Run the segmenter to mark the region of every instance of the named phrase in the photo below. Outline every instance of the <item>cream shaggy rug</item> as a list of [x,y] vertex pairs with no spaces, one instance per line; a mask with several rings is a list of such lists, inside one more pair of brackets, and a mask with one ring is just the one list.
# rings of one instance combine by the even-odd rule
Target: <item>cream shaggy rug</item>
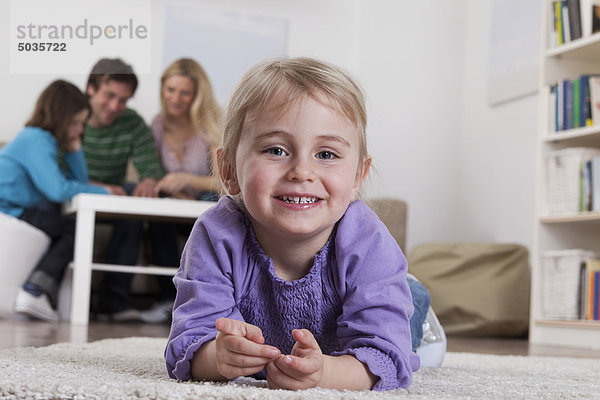
[[588,399],[600,397],[600,360],[547,357],[500,356],[459,353],[448,353],[442,368],[424,368],[414,374],[413,382],[410,388],[381,393],[369,392],[344,392],[316,389],[297,392],[267,389],[264,382],[246,379],[224,384],[174,381],[168,378],[162,354],[166,340],[158,338],[127,338],[123,339],[108,339],[81,345],[63,343],[40,348],[20,348],[0,351],[0,399],[238,399],[396,399],[400,398],[423,399],[538,399]]

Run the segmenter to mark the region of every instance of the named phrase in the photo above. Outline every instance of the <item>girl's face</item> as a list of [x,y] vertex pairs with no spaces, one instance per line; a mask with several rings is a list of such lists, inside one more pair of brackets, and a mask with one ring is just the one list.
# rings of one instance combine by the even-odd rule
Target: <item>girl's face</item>
[[[315,239],[324,244],[332,231],[334,225],[344,214],[350,202],[354,201],[370,165],[370,159],[359,160],[359,129],[331,106],[322,103],[308,96],[291,104],[284,114],[280,108],[271,106],[258,118],[245,123],[236,154],[235,169],[230,175],[224,171],[223,181],[232,195],[240,193],[251,219],[258,238],[264,246],[268,243],[277,244],[281,239],[306,240]],[[272,100],[271,105],[282,104]]]
[[65,148],[70,151],[75,151],[81,148],[81,139],[88,119],[89,113],[88,109],[83,109],[83,110],[75,114],[72,119],[67,128],[67,131],[65,139]]
[[161,92],[166,112],[173,117],[188,116],[190,111],[191,105],[193,103],[195,94],[195,86],[193,80],[188,77],[180,75],[175,75],[166,79],[162,86]]

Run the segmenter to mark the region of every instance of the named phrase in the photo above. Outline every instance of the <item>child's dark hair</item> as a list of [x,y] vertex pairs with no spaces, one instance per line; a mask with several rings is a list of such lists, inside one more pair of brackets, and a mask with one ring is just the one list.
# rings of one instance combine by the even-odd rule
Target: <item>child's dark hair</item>
[[109,58],[102,58],[94,65],[90,73],[86,87],[91,86],[95,91],[99,88],[101,84],[112,80],[127,84],[131,87],[132,95],[134,94],[137,88],[138,82],[137,78],[131,66],[118,58],[111,59]]
[[56,138],[59,144],[64,143],[68,130],[68,128],[76,114],[84,110],[90,111],[90,107],[86,96],[81,90],[71,83],[64,80],[55,80],[46,87],[40,95],[37,101],[32,115],[25,125],[27,126],[38,127],[51,132]]

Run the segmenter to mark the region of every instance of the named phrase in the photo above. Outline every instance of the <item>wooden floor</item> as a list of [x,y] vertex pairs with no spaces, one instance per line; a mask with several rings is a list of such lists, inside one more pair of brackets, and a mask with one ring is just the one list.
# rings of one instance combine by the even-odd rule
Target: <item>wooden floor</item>
[[[29,346],[39,347],[62,342],[84,343],[107,338],[116,338],[136,336],[157,337],[167,337],[169,333],[169,326],[165,325],[133,324],[124,324],[93,322],[86,327],[62,322],[54,324],[36,321],[32,321],[19,317],[9,319],[0,319],[0,349]],[[530,346],[526,339],[504,339],[448,337],[448,352],[462,352],[509,355],[564,356],[575,357],[600,358],[600,350],[577,349],[547,346]]]

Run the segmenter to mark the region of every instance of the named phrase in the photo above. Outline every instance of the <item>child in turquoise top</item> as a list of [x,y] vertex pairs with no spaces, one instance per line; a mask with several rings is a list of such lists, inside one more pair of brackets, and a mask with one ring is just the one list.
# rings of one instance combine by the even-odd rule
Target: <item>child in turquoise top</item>
[[74,85],[63,80],[55,80],[43,91],[38,100],[32,116],[22,131],[0,151],[0,212],[16,217],[43,231],[51,240],[51,244],[34,269],[18,294],[14,310],[45,321],[57,321],[56,304],[58,288],[65,270],[73,255],[74,235],[74,220],[61,215],[60,204],[78,193],[92,193],[109,194],[107,187],[89,184],[85,161],[81,146],[81,138],[89,113],[89,106],[85,95]]

